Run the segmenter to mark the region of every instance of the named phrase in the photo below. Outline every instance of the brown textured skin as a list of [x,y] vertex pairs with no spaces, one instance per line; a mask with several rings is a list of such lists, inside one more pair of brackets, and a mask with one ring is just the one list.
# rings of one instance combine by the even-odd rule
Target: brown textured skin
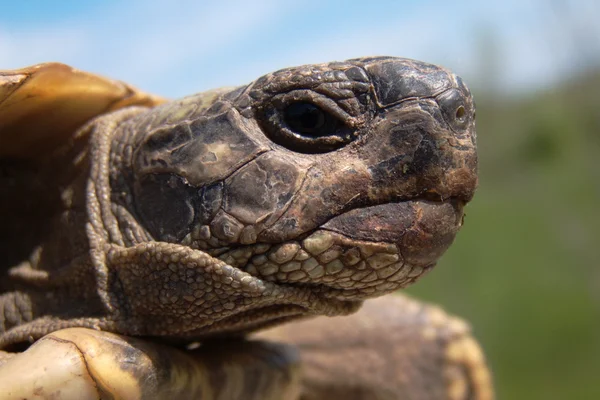
[[[180,399],[258,399],[315,400],[338,399],[362,400],[404,399],[493,400],[491,378],[481,351],[465,322],[447,315],[437,307],[425,305],[407,297],[396,295],[367,301],[362,309],[350,316],[335,318],[322,317],[289,323],[257,334],[248,341],[216,341],[204,343],[199,349],[185,352],[157,344],[107,333],[77,328],[62,330],[47,336],[5,366],[0,359],[0,391],[6,399],[27,397],[31,393],[48,396],[59,387],[64,398],[83,400],[100,398],[147,399],[173,397]],[[61,372],[67,367],[57,368],[57,358],[67,360],[74,376]],[[29,368],[25,376],[18,375],[22,364]],[[48,364],[47,372],[38,374],[35,367],[44,368],[44,363]],[[39,356],[40,352],[54,356],[51,361]],[[92,393],[84,398],[82,386]],[[57,353],[58,347],[65,347],[62,353]],[[73,397],[66,396],[75,390]]]
[[426,305],[404,296],[396,295],[366,301],[360,311],[350,316],[337,318],[318,317],[314,319],[286,324],[258,334],[259,338],[294,344],[300,353],[302,369],[302,400],[346,399],[351,400],[371,400],[406,399],[493,400],[491,377],[481,350],[470,334],[470,329],[462,320],[449,316],[437,307]]
[[[471,199],[477,182],[473,102],[467,89],[458,77],[438,67],[407,59],[375,58],[286,69],[264,76],[250,85],[232,90],[217,90],[179,100],[153,109],[129,107],[94,120],[66,141],[57,133],[55,142],[48,141],[53,124],[24,131],[22,143],[2,154],[2,217],[8,227],[0,243],[3,256],[0,274],[0,349],[37,339],[53,331],[76,326],[181,341],[245,332],[310,315],[345,315],[357,310],[362,301],[410,284],[431,267],[450,244],[462,223],[462,206]],[[314,104],[336,121],[319,137],[294,132],[285,113],[288,106],[301,102]],[[10,99],[33,90],[20,84],[23,73],[4,73],[3,93]],[[4,110],[7,126],[0,125],[0,137],[8,138],[27,118],[15,123]],[[42,156],[22,144],[37,137],[49,144]],[[142,96],[121,106],[161,100]],[[41,108],[29,100],[33,117]]]

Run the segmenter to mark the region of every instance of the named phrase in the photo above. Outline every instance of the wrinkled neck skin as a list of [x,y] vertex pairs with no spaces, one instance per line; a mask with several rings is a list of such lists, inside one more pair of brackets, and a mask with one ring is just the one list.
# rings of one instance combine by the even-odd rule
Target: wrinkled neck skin
[[100,317],[105,315],[105,308],[97,294],[96,278],[89,252],[90,248],[86,230],[88,218],[86,200],[90,161],[88,149],[89,131],[82,129],[70,142],[38,163],[21,168],[13,166],[8,170],[15,185],[1,184],[1,188],[8,188],[10,192],[2,196],[5,209],[11,210],[3,222],[9,235],[1,239],[3,259],[0,269],[0,334],[39,318],[59,320],[88,317]]

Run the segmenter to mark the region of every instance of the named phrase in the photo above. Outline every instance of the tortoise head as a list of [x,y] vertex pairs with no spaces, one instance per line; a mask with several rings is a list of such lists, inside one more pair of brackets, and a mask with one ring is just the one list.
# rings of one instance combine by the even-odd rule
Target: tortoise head
[[322,301],[351,302],[387,293],[411,283],[432,267],[453,240],[463,221],[463,207],[472,197],[477,184],[475,113],[472,97],[461,79],[444,68],[408,59],[379,57],[284,69],[264,76],[249,85],[229,90],[217,90],[185,98],[142,113],[121,126],[113,142],[112,157],[122,164],[112,178],[113,193],[125,193],[120,200],[152,240],[176,243],[208,253],[261,281],[317,294]]

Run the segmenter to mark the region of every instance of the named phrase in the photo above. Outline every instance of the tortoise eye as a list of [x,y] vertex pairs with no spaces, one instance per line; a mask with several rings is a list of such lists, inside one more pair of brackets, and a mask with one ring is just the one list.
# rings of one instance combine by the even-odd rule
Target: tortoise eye
[[320,137],[330,135],[335,132],[338,127],[338,119],[312,103],[306,102],[296,102],[287,106],[283,111],[284,121],[293,132],[303,136],[316,137]]
[[256,107],[257,118],[266,135],[274,142],[293,151],[303,153],[325,153],[339,149],[354,140],[357,136],[358,130],[354,125],[353,118],[342,109],[335,101],[324,96],[307,90],[298,90],[277,95]]

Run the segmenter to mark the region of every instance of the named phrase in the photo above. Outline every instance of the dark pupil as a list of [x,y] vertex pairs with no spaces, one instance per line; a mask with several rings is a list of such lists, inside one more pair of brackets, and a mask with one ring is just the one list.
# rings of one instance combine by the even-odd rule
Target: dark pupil
[[313,136],[329,134],[332,132],[326,132],[327,125],[330,125],[326,122],[331,119],[323,110],[311,103],[299,102],[289,105],[284,112],[284,117],[287,124],[291,130],[297,133],[311,135]]

